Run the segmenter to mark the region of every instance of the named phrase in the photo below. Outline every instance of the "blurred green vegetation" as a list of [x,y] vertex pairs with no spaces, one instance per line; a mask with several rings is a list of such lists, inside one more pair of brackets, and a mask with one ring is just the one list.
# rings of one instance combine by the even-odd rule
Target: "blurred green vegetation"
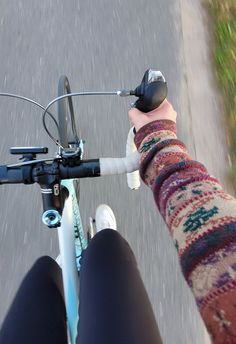
[[213,19],[215,44],[214,53],[214,58],[216,66],[217,77],[219,81],[219,85],[222,93],[226,112],[226,118],[228,138],[230,149],[230,154],[232,165],[232,179],[236,188],[236,0],[207,0],[211,14]]

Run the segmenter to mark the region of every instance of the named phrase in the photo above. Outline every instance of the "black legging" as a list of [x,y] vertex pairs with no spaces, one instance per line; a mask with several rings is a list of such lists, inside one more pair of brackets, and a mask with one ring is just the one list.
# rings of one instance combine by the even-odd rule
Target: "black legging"
[[[78,338],[77,343],[82,344],[145,344],[160,344],[161,340],[151,305],[139,273],[134,255],[128,243],[123,239],[119,233],[113,230],[108,229],[102,231],[95,235],[82,257],[80,277],[80,300]],[[0,333],[0,344],[28,344],[63,344],[67,343],[66,316],[63,293],[61,269],[51,257],[41,257],[34,265],[24,279],[11,306]]]

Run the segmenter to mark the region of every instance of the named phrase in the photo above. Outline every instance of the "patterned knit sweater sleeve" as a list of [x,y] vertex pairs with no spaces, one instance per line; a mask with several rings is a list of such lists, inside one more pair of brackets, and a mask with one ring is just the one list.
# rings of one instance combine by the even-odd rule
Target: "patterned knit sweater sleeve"
[[140,175],[144,182],[152,189],[157,206],[166,223],[178,253],[183,274],[194,295],[202,317],[211,336],[213,343],[221,344],[236,343],[236,199],[224,192],[218,180],[209,175],[205,167],[197,161],[193,161],[182,142],[176,138],[176,124],[169,120],[159,120],[146,125],[139,130],[135,137],[135,143],[141,154]]

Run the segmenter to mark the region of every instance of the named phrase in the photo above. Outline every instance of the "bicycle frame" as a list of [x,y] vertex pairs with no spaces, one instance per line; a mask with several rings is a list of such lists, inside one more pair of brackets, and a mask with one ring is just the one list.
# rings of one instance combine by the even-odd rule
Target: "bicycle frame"
[[74,344],[77,336],[77,327],[79,318],[78,314],[79,302],[79,286],[78,267],[76,263],[76,257],[81,256],[82,252],[87,246],[87,241],[84,234],[80,215],[78,203],[74,186],[74,180],[64,180],[60,183],[67,188],[69,192],[69,196],[65,202],[65,203],[62,215],[61,225],[58,229],[58,235],[60,252],[64,291],[65,303],[66,307],[68,331],[71,344]]
[[[74,183],[75,179],[61,180],[61,187],[66,187],[70,196],[66,199],[62,213],[61,226],[57,228],[58,232],[59,247],[61,258],[61,263],[63,282],[65,302],[67,318],[67,323],[69,338],[71,344],[75,343],[77,335],[77,330],[79,318],[79,277],[78,273],[80,269],[80,265],[78,263],[84,249],[86,249],[88,243],[86,239],[82,224],[76,192]],[[84,148],[84,144],[82,140],[80,140],[81,157],[82,159]]]

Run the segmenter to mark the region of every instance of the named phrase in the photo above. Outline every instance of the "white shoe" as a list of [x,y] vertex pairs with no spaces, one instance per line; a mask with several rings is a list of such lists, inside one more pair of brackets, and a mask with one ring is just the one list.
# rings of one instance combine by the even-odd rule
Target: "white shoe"
[[117,230],[117,226],[115,216],[112,210],[108,205],[102,204],[98,206],[96,210],[95,220],[96,226],[96,231],[98,232],[104,229],[110,229]]

